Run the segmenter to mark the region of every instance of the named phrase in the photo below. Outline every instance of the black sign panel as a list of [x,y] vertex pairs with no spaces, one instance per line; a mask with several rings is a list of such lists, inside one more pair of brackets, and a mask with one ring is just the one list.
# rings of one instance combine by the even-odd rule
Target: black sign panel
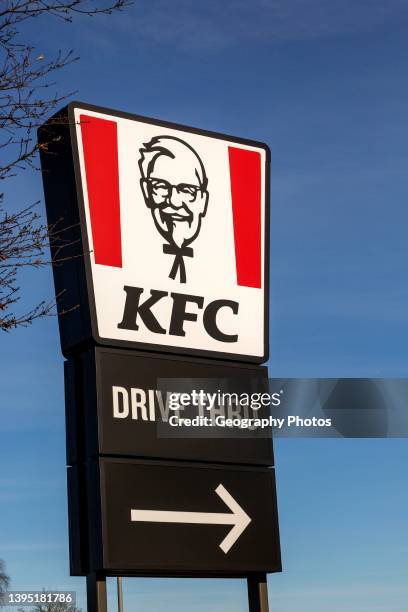
[[105,458],[88,465],[88,489],[89,569],[115,575],[163,575],[208,576],[215,575],[236,576],[256,572],[280,571],[281,567],[274,474],[272,469],[217,466],[207,466],[202,464],[146,462]]
[[[201,413],[196,405],[185,406],[179,411],[171,410],[170,403],[180,392],[191,394],[193,389],[212,395],[217,416],[268,419],[271,406],[258,403],[256,411],[247,405],[247,399],[259,398],[263,394],[264,399],[274,401],[268,386],[267,368],[259,366],[214,363],[182,358],[159,357],[122,350],[96,348],[89,351],[76,360],[69,361],[66,366],[68,464],[72,465],[93,456],[104,455],[223,462],[266,466],[273,465],[271,427],[252,429],[224,426],[180,427],[170,425],[171,417],[196,417]],[[220,400],[231,397],[232,392],[235,403],[219,405]],[[213,415],[213,410],[202,407],[201,415]]]

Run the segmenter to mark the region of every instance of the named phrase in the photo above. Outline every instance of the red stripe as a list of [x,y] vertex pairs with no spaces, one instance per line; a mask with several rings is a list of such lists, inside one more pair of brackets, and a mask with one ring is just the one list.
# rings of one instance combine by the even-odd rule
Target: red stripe
[[261,157],[259,152],[230,147],[228,147],[229,157],[234,233],[237,281],[237,285],[249,287],[261,288]]
[[122,267],[121,230],[120,215],[119,181],[118,158],[117,126],[116,122],[85,115],[80,116],[84,158],[93,243],[95,263],[115,267]]

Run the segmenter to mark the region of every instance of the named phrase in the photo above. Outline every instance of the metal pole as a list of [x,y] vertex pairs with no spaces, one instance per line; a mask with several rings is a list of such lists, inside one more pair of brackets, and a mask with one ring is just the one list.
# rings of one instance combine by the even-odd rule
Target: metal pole
[[123,592],[122,577],[117,577],[117,590],[118,608],[118,612],[123,612]]
[[269,612],[267,581],[266,574],[257,574],[248,576],[247,581],[248,592],[249,612]]
[[87,612],[107,612],[107,600],[106,581],[106,577],[95,573],[87,574]]

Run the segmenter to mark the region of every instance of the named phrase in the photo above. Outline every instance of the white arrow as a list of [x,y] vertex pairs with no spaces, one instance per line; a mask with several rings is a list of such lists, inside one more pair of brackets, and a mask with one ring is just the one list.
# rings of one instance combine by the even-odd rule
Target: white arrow
[[227,554],[231,548],[252,520],[221,483],[215,490],[218,495],[230,509],[232,513],[212,513],[196,512],[174,511],[166,511],[131,509],[131,521],[140,522],[174,523],[191,524],[218,524],[233,525],[233,527],[219,546]]

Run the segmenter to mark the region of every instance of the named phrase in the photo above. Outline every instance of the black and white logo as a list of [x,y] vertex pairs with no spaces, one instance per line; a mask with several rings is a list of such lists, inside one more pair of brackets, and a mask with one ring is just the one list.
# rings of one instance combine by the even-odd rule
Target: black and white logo
[[98,343],[163,348],[176,352],[204,351],[207,356],[223,354],[234,359],[264,360],[266,354],[267,274],[266,262],[268,213],[267,204],[268,151],[265,145],[118,113],[77,105],[73,110],[79,164],[78,183],[81,187],[89,263],[87,274],[88,290],[94,303],[93,334]]
[[207,186],[208,181],[203,163],[195,150],[181,139],[167,136],[156,136],[140,150],[141,156],[139,162],[141,177],[140,183],[146,204],[151,212],[156,228],[167,242],[163,246],[163,253],[175,256],[169,277],[175,279],[178,272],[180,283],[186,283],[186,272],[184,257],[193,257],[194,253],[190,245],[200,232],[202,219],[206,214],[209,197]]

